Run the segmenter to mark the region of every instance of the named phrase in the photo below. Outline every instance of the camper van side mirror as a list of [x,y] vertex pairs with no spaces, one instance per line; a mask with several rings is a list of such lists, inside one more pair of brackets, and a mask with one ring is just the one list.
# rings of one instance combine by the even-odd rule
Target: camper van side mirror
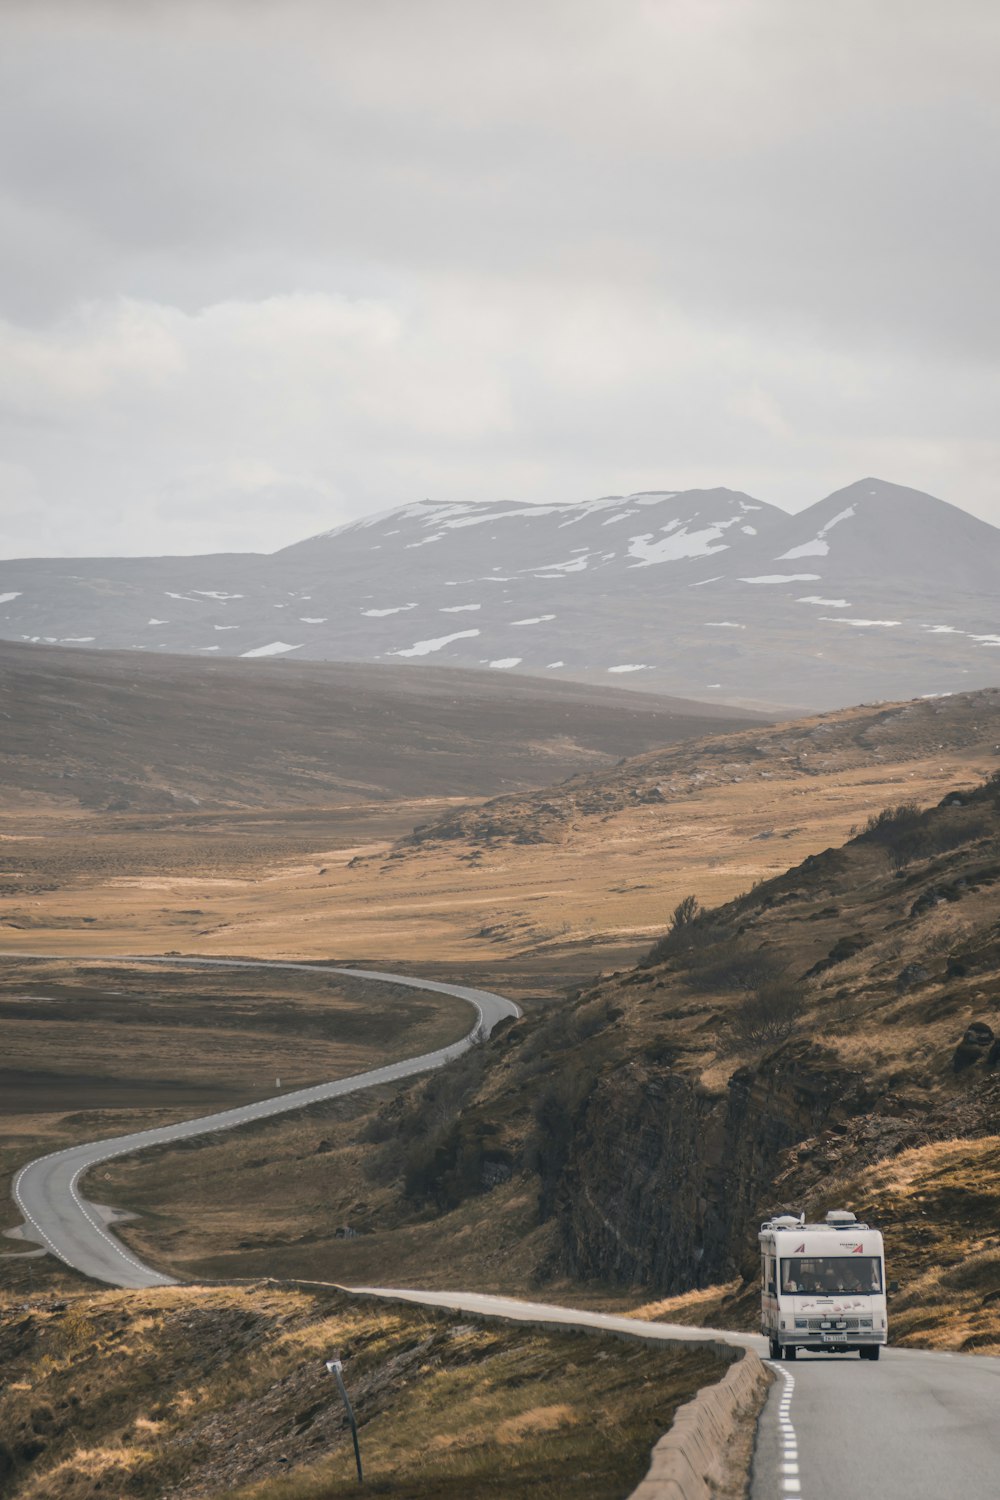
[[899,1289],[899,1281],[893,1280],[888,1283],[887,1290],[889,1294],[898,1293]]

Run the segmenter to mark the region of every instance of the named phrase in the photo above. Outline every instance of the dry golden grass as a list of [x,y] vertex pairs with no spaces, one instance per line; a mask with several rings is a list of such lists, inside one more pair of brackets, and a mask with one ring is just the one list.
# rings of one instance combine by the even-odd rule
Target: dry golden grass
[[0,1396],[0,1462],[5,1468],[5,1494],[20,1500],[82,1500],[118,1494],[191,1500],[228,1495],[275,1500],[314,1500],[358,1489],[346,1420],[323,1361],[338,1350],[358,1419],[368,1490],[420,1500],[436,1497],[542,1496],[544,1500],[580,1500],[625,1494],[644,1475],[654,1441],[669,1427],[677,1406],[724,1373],[725,1363],[710,1350],[644,1347],[619,1340],[456,1321],[454,1314],[354,1301],[332,1291],[300,1292],[261,1287],[238,1290],[194,1287],[147,1293],[89,1293],[59,1305],[42,1299],[26,1309],[0,1301],[0,1346],[6,1381]]
[[[949,751],[916,761],[773,779],[765,786],[743,782],[708,787],[661,805],[632,807],[585,819],[558,844],[504,845],[481,853],[461,841],[393,855],[392,838],[436,811],[430,804],[410,803],[390,821],[383,806],[370,810],[374,827],[386,830],[381,842],[363,835],[363,808],[343,809],[341,834],[335,809],[316,810],[314,843],[305,851],[307,820],[297,811],[294,848],[280,819],[261,816],[259,836],[248,842],[245,817],[214,816],[211,838],[192,828],[185,839],[184,819],[104,820],[100,862],[87,856],[94,834],[79,820],[9,819],[11,868],[23,864],[29,891],[10,883],[0,909],[6,916],[4,951],[94,955],[121,952],[357,959],[367,957],[390,963],[490,963],[524,953],[557,961],[568,953],[594,953],[594,963],[628,961],[662,930],[676,901],[693,891],[704,906],[716,905],[829,845],[842,843],[855,823],[902,797],[936,802],[946,790],[978,781],[976,753]],[[60,827],[73,847],[60,858]],[[45,837],[44,854],[31,841]]]

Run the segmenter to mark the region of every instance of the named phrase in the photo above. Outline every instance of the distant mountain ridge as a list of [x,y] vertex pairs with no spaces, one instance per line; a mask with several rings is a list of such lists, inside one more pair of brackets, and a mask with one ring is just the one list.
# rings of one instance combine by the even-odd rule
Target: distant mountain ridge
[[732,489],[653,491],[568,505],[415,502],[293,544],[272,555],[240,554],[176,558],[29,560],[0,563],[0,636],[17,641],[202,655],[397,662],[413,660],[623,684],[710,701],[830,708],[866,699],[914,697],[991,685],[1000,643],[1000,530],[928,494],[865,478],[795,515]]

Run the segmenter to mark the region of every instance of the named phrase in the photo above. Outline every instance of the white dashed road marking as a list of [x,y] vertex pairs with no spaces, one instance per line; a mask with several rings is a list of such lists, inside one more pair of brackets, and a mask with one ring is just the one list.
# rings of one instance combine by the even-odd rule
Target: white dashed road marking
[[781,1476],[781,1494],[791,1496],[801,1496],[801,1487],[797,1438],[790,1414],[796,1379],[784,1366],[773,1361],[767,1361],[784,1381],[785,1387],[779,1401],[779,1428],[782,1450],[779,1472]]

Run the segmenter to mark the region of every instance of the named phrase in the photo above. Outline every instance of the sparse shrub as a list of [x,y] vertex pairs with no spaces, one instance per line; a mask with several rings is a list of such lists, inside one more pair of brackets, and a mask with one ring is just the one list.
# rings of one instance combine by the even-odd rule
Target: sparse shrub
[[696,897],[692,894],[685,897],[674,909],[670,927],[664,936],[658,940],[641,961],[642,967],[650,966],[698,946],[706,938],[711,925],[710,913],[701,907]]
[[403,1175],[405,1195],[419,1203],[431,1202],[441,1213],[450,1210],[469,1197],[483,1191],[492,1174],[485,1170],[488,1164],[510,1166],[508,1153],[495,1149],[490,1152],[490,1140],[498,1127],[482,1119],[462,1117],[433,1136],[418,1143],[405,1158]]
[[777,957],[766,949],[750,947],[746,941],[738,937],[731,937],[712,946],[689,954],[684,980],[690,989],[700,993],[725,992],[754,992],[763,987],[778,982],[784,971],[784,966]]
[[775,1043],[785,1039],[791,1032],[803,1008],[802,994],[793,984],[779,981],[765,984],[749,993],[737,1006],[732,1023],[733,1034],[738,1043],[747,1046],[758,1046]]
[[894,870],[901,870],[915,858],[926,852],[926,842],[923,836],[923,814],[916,801],[909,801],[885,808],[869,817],[860,836],[862,840],[875,844],[884,849]]
[[860,835],[861,839],[884,848],[894,871],[901,871],[916,859],[945,853],[975,839],[987,836],[992,830],[990,820],[981,805],[960,800],[953,794],[937,807],[922,811],[917,803],[912,801],[886,808],[868,819]]

